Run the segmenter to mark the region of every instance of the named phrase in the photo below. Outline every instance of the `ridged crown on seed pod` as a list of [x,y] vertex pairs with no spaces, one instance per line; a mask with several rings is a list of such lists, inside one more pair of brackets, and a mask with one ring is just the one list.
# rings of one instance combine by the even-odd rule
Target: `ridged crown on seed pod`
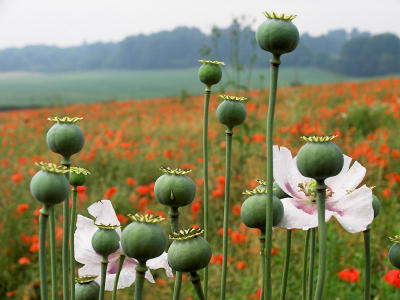
[[176,208],[179,207],[185,206],[193,202],[194,198],[195,198],[196,188],[195,184],[191,178],[186,175],[192,171],[188,169],[181,169],[179,168],[173,169],[169,167],[161,167],[160,169],[164,174],[157,179],[155,183],[154,188],[155,197],[161,204]]
[[149,259],[160,256],[165,251],[167,240],[165,233],[158,223],[166,219],[148,214],[144,215],[139,214],[131,215],[127,215],[133,222],[126,226],[122,232],[121,239],[121,243],[124,253],[128,256],[144,263]]
[[[290,196],[285,193],[276,182],[273,182],[273,193],[277,198],[282,199],[290,197]],[[256,187],[259,188],[266,188],[267,186],[267,185],[266,181],[261,179],[257,179],[256,182],[260,185]]]
[[173,241],[168,251],[168,262],[172,269],[182,272],[194,272],[205,267],[209,264],[212,254],[210,245],[201,235],[203,234],[204,230],[197,228],[198,229],[192,228],[183,230],[173,233],[168,237]]
[[247,101],[247,98],[228,95],[220,95],[220,98],[224,100],[219,105],[216,112],[217,117],[220,123],[224,124],[230,129],[231,129],[241,124],[245,121],[247,113],[245,105],[243,103]]
[[[265,230],[266,213],[267,193],[267,189],[262,187],[258,187],[252,190],[248,190],[242,193],[249,196],[243,203],[241,209],[241,218],[243,223],[248,227],[253,228],[257,228],[261,230]],[[282,219],[284,214],[284,209],[282,204],[279,198],[273,195],[273,226],[277,226]]]
[[220,67],[226,65],[222,62],[210,60],[199,60],[202,64],[199,69],[198,74],[199,78],[201,82],[208,86],[211,86],[216,84],[221,80],[222,76],[222,71]]
[[54,205],[59,203],[63,201],[68,198],[69,192],[69,183],[64,174],[68,172],[67,168],[63,166],[59,166],[55,164],[51,163],[40,162],[34,164],[41,169],[33,177],[30,183],[30,191],[34,198],[43,203],[49,205]]
[[301,137],[307,143],[302,146],[297,155],[296,162],[298,169],[303,176],[312,178],[316,180],[324,180],[327,178],[337,175],[342,170],[344,162],[343,154],[340,148],[336,144],[332,142],[337,136],[325,136],[321,137],[314,136],[310,137]]
[[51,127],[47,133],[46,139],[48,146],[52,151],[61,155],[65,158],[69,160],[72,155],[78,153],[83,148],[85,140],[83,132],[80,127],[76,123],[84,118],[76,117],[72,118],[68,117],[54,117],[52,118],[48,118],[49,121],[55,122],[55,124]]
[[90,175],[90,172],[87,170],[83,168],[79,167],[71,167],[70,170],[69,181],[71,185],[76,186],[82,186],[85,184],[87,175]]
[[273,12],[269,13],[264,11],[264,14],[267,19],[257,28],[256,35],[256,39],[260,47],[264,50],[272,53],[276,55],[280,55],[291,52],[297,47],[299,40],[299,33],[297,27],[291,22],[297,15],[287,15],[283,14],[279,15]]
[[393,244],[390,249],[388,255],[390,262],[393,266],[399,269],[400,269],[400,235],[395,235],[397,236],[391,237],[389,238],[392,243],[393,241]]
[[119,249],[119,245],[120,239],[119,234],[114,230],[120,227],[120,225],[110,225],[95,223],[98,229],[92,237],[92,246],[95,251],[102,256],[107,257]]
[[99,276],[81,276],[83,277],[79,277],[75,278],[75,299],[78,300],[98,300],[99,298],[100,287],[98,283],[94,280]]

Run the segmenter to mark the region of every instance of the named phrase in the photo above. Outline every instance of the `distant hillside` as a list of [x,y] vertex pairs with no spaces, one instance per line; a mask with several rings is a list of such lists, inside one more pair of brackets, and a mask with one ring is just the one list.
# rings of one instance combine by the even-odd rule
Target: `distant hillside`
[[[137,35],[128,37],[118,43],[101,43],[85,44],[75,47],[62,48],[44,45],[28,46],[21,48],[11,48],[0,51],[0,71],[61,72],[116,69],[123,70],[178,69],[198,66],[197,59],[202,58],[209,58],[222,60],[235,69],[239,70],[253,66],[263,66],[267,60],[265,52],[260,51],[256,44],[254,31],[249,27],[242,26],[235,19],[230,27],[223,29],[214,28],[210,35],[206,35],[196,28],[179,27],[171,31],[163,31],[148,35]],[[300,66],[315,67],[348,75],[365,76],[381,75],[400,72],[400,39],[391,33],[372,36],[366,32],[359,32],[355,30],[349,33],[342,29],[337,29],[317,37],[313,37],[306,33],[302,34],[299,46],[294,52],[286,55],[283,64],[287,66]]]

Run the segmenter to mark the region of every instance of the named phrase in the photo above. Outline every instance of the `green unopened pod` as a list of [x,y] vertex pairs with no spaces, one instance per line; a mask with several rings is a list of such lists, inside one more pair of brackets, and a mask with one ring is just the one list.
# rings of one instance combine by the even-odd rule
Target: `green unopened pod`
[[30,191],[34,198],[43,203],[49,205],[54,205],[59,203],[63,201],[68,197],[70,188],[69,183],[64,174],[68,171],[66,167],[62,166],[55,165],[57,164],[40,162],[35,164],[42,169],[33,176],[33,177],[30,183]]
[[319,137],[314,136],[310,137],[302,137],[307,143],[301,147],[297,155],[296,163],[299,171],[303,176],[312,178],[316,180],[324,180],[327,178],[335,176],[342,170],[344,162],[343,154],[341,150],[332,140],[336,138],[336,136],[329,136]]
[[60,117],[49,118],[49,120],[56,123],[51,127],[47,133],[46,139],[48,146],[52,151],[61,155],[68,160],[74,154],[78,153],[83,148],[85,140],[83,132],[79,126],[78,127],[76,123],[84,118],[73,117],[75,118],[65,117],[59,118]]
[[100,254],[104,257],[107,257],[119,249],[119,245],[120,239],[119,234],[114,230],[120,227],[119,225],[94,224],[99,228],[92,237],[92,246],[95,251]]
[[374,212],[374,217],[375,219],[378,215],[380,211],[381,205],[379,200],[373,193],[373,200],[372,204]]
[[170,235],[169,238],[173,241],[168,251],[168,262],[172,269],[181,272],[194,272],[205,267],[209,264],[212,254],[211,248],[209,244],[202,236],[204,230],[191,228],[185,230],[181,230]]
[[400,269],[400,235],[398,235],[396,236],[388,238],[393,242],[393,244],[390,249],[388,255],[390,262],[393,266],[399,269]]
[[190,204],[194,199],[196,191],[196,186],[192,179],[186,175],[192,170],[183,170],[179,168],[175,169],[172,169],[168,167],[161,167],[160,170],[165,173],[157,179],[155,183],[154,188],[155,197],[161,204],[176,208]]
[[85,185],[87,175],[90,175],[90,172],[87,170],[83,168],[79,167],[71,167],[70,170],[69,181],[71,185],[76,186],[81,186]]
[[199,78],[201,82],[210,87],[211,86],[216,84],[220,81],[222,77],[222,73],[221,66],[226,65],[222,62],[209,60],[199,60],[199,62],[203,63],[198,72]]
[[[258,187],[250,191],[246,191],[242,193],[249,196],[242,205],[241,210],[241,218],[243,223],[248,227],[253,228],[257,228],[261,230],[265,230],[266,214],[267,192],[267,188],[258,188]],[[273,195],[273,226],[277,226],[282,219],[284,214],[284,208],[279,198]]]
[[257,28],[256,35],[256,39],[260,47],[264,50],[272,53],[276,55],[280,55],[291,52],[297,47],[299,40],[299,33],[297,27],[291,22],[297,15],[292,15],[286,16],[283,14],[279,16],[273,12],[272,13],[264,12],[264,15],[268,18]]
[[[276,182],[273,182],[273,195],[275,196],[279,199],[290,198],[290,196],[285,193]],[[256,180],[259,185],[258,184],[257,188],[266,188],[267,186],[267,184],[265,180],[258,179]]]
[[239,97],[227,95],[219,95],[224,101],[220,103],[217,109],[216,114],[219,122],[225,125],[230,129],[232,129],[237,126],[241,124],[245,121],[247,112],[244,104],[243,103],[248,99],[244,97]]
[[99,284],[95,281],[94,280],[98,277],[96,276],[83,276],[75,279],[75,299],[78,300],[98,300],[99,298],[99,294],[100,288]]
[[122,230],[121,241],[122,248],[125,254],[129,257],[134,258],[143,263],[150,259],[160,256],[166,250],[167,239],[163,230],[158,223],[164,220],[164,218],[148,214],[144,215],[136,214],[127,216],[133,221]]

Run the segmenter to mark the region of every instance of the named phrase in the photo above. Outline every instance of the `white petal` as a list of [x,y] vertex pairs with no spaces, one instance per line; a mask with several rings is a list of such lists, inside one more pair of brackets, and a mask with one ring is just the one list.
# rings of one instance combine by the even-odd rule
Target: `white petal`
[[88,207],[88,211],[92,216],[96,218],[95,222],[100,223],[106,225],[120,225],[120,223],[116,215],[111,202],[110,200],[101,200],[97,202]]
[[276,182],[282,189],[285,193],[295,198],[303,198],[304,194],[301,192],[299,192],[298,184],[311,180],[301,175],[297,168],[296,164],[296,160],[292,156],[290,150],[284,147],[279,147],[275,144],[273,147],[273,175]]
[[145,277],[149,282],[154,283],[155,283],[155,281],[149,269],[148,269],[145,274]]
[[93,220],[88,218],[81,215],[77,216],[76,230],[74,236],[74,244],[75,260],[83,264],[93,263],[97,263],[101,261],[101,255],[97,254],[92,247],[91,242],[93,234],[99,229],[95,226]]
[[79,276],[100,276],[101,272],[101,263],[97,263],[91,264],[93,263],[88,263],[79,269],[78,272]]
[[[136,273],[135,268],[137,264],[135,260],[126,257],[121,269],[120,276],[118,282],[117,289],[122,289],[128,287],[132,285],[136,278]],[[114,269],[112,274],[108,268],[105,286],[105,290],[110,291],[114,290],[113,289],[116,277],[116,273],[117,269]]]
[[360,232],[366,230],[368,225],[373,221],[374,213],[372,205],[372,193],[371,189],[364,185],[359,188],[339,199],[333,199],[332,204],[335,211],[333,213],[338,222],[342,225],[344,229],[350,233],[355,233]]
[[284,215],[281,221],[277,226],[289,229],[295,228],[298,229],[307,230],[311,228],[314,228],[318,226],[318,218],[317,214],[309,214],[300,209],[296,208],[291,202],[292,198],[285,198],[281,199],[284,209]]
[[168,263],[168,256],[166,252],[165,252],[158,257],[151,259],[149,259],[146,263],[147,267],[150,269],[155,269],[164,268],[168,277],[173,277],[172,269],[171,268]]

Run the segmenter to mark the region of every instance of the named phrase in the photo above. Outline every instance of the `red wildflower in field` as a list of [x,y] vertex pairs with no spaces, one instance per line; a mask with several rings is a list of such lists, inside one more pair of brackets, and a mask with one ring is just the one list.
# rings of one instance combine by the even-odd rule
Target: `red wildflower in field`
[[400,270],[391,270],[385,275],[384,275],[383,279],[389,284],[395,286],[396,288],[400,288]]
[[121,214],[117,214],[118,221],[122,224],[126,224],[128,221],[128,219],[125,215]]
[[218,190],[213,190],[212,193],[213,196],[218,197],[222,197],[224,193],[224,191],[217,189]]
[[241,207],[240,205],[234,205],[232,208],[233,215],[240,215]]
[[112,197],[117,192],[117,188],[113,186],[114,187],[110,187],[107,191],[103,197],[104,199],[108,199]]
[[145,195],[149,193],[150,193],[150,188],[148,186],[142,185],[140,186],[138,186],[136,190],[136,192],[140,195]]
[[264,134],[258,133],[256,133],[252,135],[251,140],[252,142],[257,143],[262,143],[266,141],[266,138]]
[[29,205],[27,204],[19,204],[17,207],[17,215],[18,217],[22,215],[29,207]]
[[18,263],[21,265],[29,265],[30,263],[30,259],[28,257],[24,256],[24,257],[19,258]]
[[[223,228],[220,228],[219,231],[219,235],[222,236],[223,236],[223,231],[224,233]],[[227,233],[228,231],[228,236],[231,236],[232,232],[232,229],[230,228],[229,227]]]
[[391,194],[391,189],[389,188],[387,188],[382,191],[382,195],[386,198],[389,198]]
[[15,172],[17,173],[13,174],[12,178],[11,178],[13,183],[16,185],[19,184],[17,183],[23,180],[23,174],[19,172]]
[[243,261],[237,261],[236,264],[235,264],[238,270],[243,271],[247,266],[247,262]]
[[198,202],[193,202],[191,207],[191,211],[193,215],[197,215],[200,210],[201,206],[202,205]]
[[246,243],[247,239],[247,234],[238,232],[233,232],[232,235],[232,242],[235,244],[242,244]]
[[345,269],[339,272],[338,275],[341,280],[349,282],[357,282],[359,281],[359,277],[360,271],[357,270],[353,267],[348,268],[350,269]]
[[136,184],[136,182],[134,178],[130,177],[126,179],[126,183],[131,186],[137,185]]

